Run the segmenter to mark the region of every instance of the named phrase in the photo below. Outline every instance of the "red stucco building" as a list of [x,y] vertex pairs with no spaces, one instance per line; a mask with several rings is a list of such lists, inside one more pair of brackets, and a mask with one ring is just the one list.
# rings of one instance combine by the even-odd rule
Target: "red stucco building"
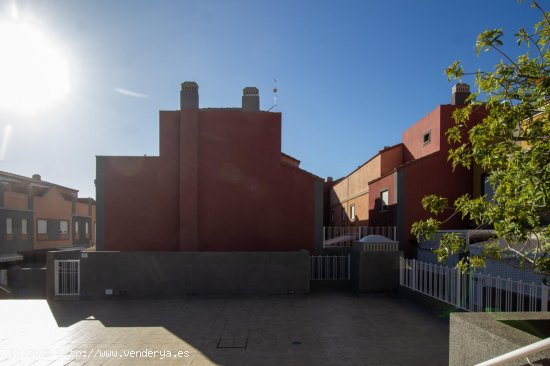
[[130,157],[98,156],[96,179],[97,201],[97,250],[186,251],[282,251],[305,249],[311,251],[322,244],[322,208],[323,180],[301,169],[299,161],[281,152],[281,113],[259,111],[259,97],[257,88],[244,88],[241,108],[199,108],[198,85],[193,82],[182,83],[180,110],[160,112],[159,132],[160,142],[160,157]]
[[[429,214],[422,208],[421,201],[424,196],[431,194],[437,194],[448,198],[451,205],[460,195],[479,193],[480,177],[476,169],[468,170],[461,167],[454,169],[447,160],[450,147],[445,132],[454,125],[453,112],[463,106],[469,93],[469,86],[465,84],[457,84],[453,89],[451,104],[440,105],[403,132],[401,143],[384,149],[372,159],[346,177],[333,184],[329,210],[346,210],[346,202],[354,206],[354,214],[341,215],[344,219],[336,224],[350,225],[389,226],[396,226],[397,239],[408,257],[414,256],[414,239],[410,233],[412,224],[417,221],[428,218]],[[358,179],[352,176],[356,175],[378,156],[382,157],[389,152],[400,154],[399,159],[392,158],[393,167],[386,165],[373,180],[371,174],[362,191],[349,194],[350,200],[338,199],[347,195],[337,194],[343,190],[340,186],[347,181],[352,182]],[[457,215],[442,225],[442,229],[465,229],[470,224]],[[469,122],[470,127],[480,122],[485,115],[483,110],[473,112]],[[363,217],[357,216],[357,207],[367,206],[366,202],[357,202],[361,200],[368,202],[368,212],[363,212]],[[445,212],[441,218],[447,218],[450,212]]]

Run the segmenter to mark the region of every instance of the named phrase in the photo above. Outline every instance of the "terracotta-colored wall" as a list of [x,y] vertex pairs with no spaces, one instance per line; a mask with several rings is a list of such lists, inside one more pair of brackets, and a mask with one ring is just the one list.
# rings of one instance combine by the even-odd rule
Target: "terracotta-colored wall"
[[[335,210],[335,225],[337,226],[355,221],[349,217],[350,213],[350,205],[356,203],[356,215],[360,218],[354,222],[360,221],[365,222],[368,218],[368,205],[369,181],[375,179],[380,176],[381,166],[381,155],[376,156],[336,184],[332,187],[330,198],[330,208]],[[344,221],[341,220],[341,215],[340,206],[346,207],[347,219]]]
[[[381,152],[380,157],[381,157],[380,170],[380,176],[383,176],[389,173],[403,163],[403,144],[398,145],[387,149]],[[370,180],[376,179],[375,177]]]
[[104,157],[103,162],[104,169],[103,173],[104,197],[103,203],[104,225],[103,230],[105,250],[152,250],[167,251],[179,249],[178,206],[178,173],[173,164],[165,159],[158,157]]
[[[42,196],[35,196],[33,200],[34,213],[33,234],[34,232],[33,247],[35,249],[42,249],[68,247],[72,245],[71,230],[70,230],[72,223],[72,202],[64,198],[56,187],[53,187]],[[39,219],[47,219],[64,220],[68,221],[69,228],[68,239],[58,240],[53,241],[49,240],[37,240],[38,233],[37,220]]]
[[[365,193],[353,199],[352,199],[347,202],[347,211],[349,219],[349,223],[352,225],[356,225],[367,226],[369,219],[369,193]],[[351,205],[355,205],[355,217],[351,217]]]
[[89,211],[89,204],[84,202],[79,201],[77,202],[76,203],[76,215],[81,216],[90,216]]
[[28,209],[28,197],[27,195],[9,191],[5,191],[4,194],[4,207],[14,209]]
[[[440,150],[441,135],[440,126],[441,106],[438,106],[427,115],[403,132],[402,137],[402,142],[404,146],[404,155],[403,153],[404,162],[406,162],[426,156]],[[423,141],[423,135],[429,131],[431,132],[431,141],[425,145]]]
[[349,186],[348,199],[352,198],[358,195],[368,191],[368,182],[380,176],[381,164],[381,160],[380,155],[377,155],[369,161],[354,172],[348,177],[349,182]]
[[[186,110],[160,113],[160,157],[142,158],[98,157],[98,177],[104,193],[98,205],[103,212],[103,250],[154,250],[257,251],[313,249],[315,234],[315,181],[319,183],[319,198],[322,196],[322,181],[300,169],[281,162],[281,117],[280,113],[248,112],[237,110]],[[319,199],[318,208],[322,210],[322,203]]]
[[349,183],[348,177],[346,177],[332,187],[330,198],[330,204],[331,208],[340,205],[348,199],[348,181]]
[[[392,173],[371,182],[369,186],[369,226],[396,226],[395,215],[396,206],[395,193],[395,173]],[[380,209],[380,193],[387,189],[388,191],[388,210],[381,212]]]
[[213,110],[201,111],[200,120],[198,212],[199,230],[199,247],[203,250],[280,250],[313,249],[314,213],[313,178],[296,168],[283,164],[280,157],[281,115],[276,113]]

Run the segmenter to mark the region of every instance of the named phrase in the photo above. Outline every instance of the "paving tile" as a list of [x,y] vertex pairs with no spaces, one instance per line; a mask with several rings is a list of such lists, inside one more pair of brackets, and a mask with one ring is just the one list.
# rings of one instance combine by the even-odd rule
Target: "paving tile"
[[[23,349],[30,344],[50,350],[61,358],[52,362],[57,365],[171,365],[334,365],[339,366],[362,365],[442,365],[448,362],[448,323],[404,302],[395,296],[365,296],[357,298],[345,293],[313,293],[309,295],[237,298],[209,297],[193,297],[171,300],[80,301],[62,302],[35,301],[24,305],[28,310],[43,314],[51,320],[45,327],[12,319],[8,327],[0,328],[0,364],[46,364],[50,361],[34,357],[21,358],[10,357],[8,351]],[[188,353],[186,358],[163,357],[168,350],[174,355],[179,351]],[[77,357],[77,353],[93,351],[101,357],[94,358]],[[0,301],[0,315],[13,308]],[[124,352],[133,352],[135,357],[124,356]],[[152,358],[142,351],[156,352]],[[243,348],[218,348],[222,346]]]

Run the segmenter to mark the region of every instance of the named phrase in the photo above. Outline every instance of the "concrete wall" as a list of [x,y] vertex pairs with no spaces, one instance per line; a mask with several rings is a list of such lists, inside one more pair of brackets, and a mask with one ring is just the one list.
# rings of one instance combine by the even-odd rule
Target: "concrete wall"
[[45,298],[46,294],[45,290],[46,286],[46,268],[28,268],[16,266],[8,269],[8,286],[12,292],[13,298],[21,298],[30,299]]
[[[511,326],[503,323],[502,321],[519,323],[525,326],[531,321],[542,320],[550,321],[550,314],[546,313],[453,313],[450,318],[449,361],[449,366],[464,366],[477,364],[541,340],[542,339]],[[550,359],[550,351],[545,351],[528,357],[534,363],[539,360]],[[524,358],[513,362],[505,363],[511,366],[520,366],[528,364]]]
[[380,292],[395,291],[399,286],[399,260],[403,255],[403,251],[361,251],[354,248],[352,252],[352,280],[354,284],[354,288],[357,293],[374,292]]
[[[81,258],[81,298],[111,298],[130,297],[134,298],[151,297],[173,297],[189,295],[257,295],[299,293],[309,293],[310,255],[306,250],[297,252],[92,252],[84,254],[86,258]],[[72,256],[63,252],[48,252],[48,295],[53,297],[53,259],[60,259],[59,255]],[[106,289],[112,289],[113,296],[105,295]]]

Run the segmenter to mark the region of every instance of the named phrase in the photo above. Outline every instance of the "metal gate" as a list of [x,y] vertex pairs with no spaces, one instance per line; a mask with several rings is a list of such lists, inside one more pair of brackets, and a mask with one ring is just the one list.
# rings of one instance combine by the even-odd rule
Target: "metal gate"
[[55,296],[76,296],[80,295],[80,260],[54,260],[55,276]]
[[350,255],[318,255],[316,256],[311,256],[311,273],[310,280],[350,280]]

